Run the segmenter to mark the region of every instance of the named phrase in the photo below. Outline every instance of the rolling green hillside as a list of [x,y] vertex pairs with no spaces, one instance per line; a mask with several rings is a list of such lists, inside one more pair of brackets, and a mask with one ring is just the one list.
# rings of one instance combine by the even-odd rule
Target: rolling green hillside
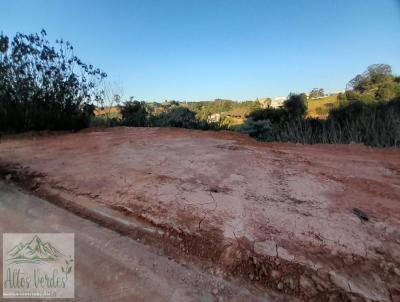
[[331,95],[333,96],[328,96],[317,99],[309,99],[308,102],[308,111],[307,116],[312,117],[326,118],[328,114],[330,109],[338,105],[338,102],[337,95]]

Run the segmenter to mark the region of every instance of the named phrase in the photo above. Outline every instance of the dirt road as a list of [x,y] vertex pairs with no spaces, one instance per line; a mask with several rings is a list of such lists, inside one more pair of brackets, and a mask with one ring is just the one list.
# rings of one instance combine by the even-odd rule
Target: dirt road
[[0,162],[6,173],[28,176],[30,186],[37,193],[82,203],[89,201],[101,204],[166,231],[159,242],[171,243],[178,248],[170,253],[175,257],[192,256],[212,262],[229,275],[239,276],[247,282],[283,292],[303,300],[352,299],[379,301],[400,300],[400,154],[398,150],[370,148],[356,145],[344,146],[321,145],[315,146],[258,143],[246,136],[234,133],[150,128],[115,128],[103,130],[91,130],[75,134],[38,138],[14,139],[0,143]]
[[280,299],[264,294],[258,297],[250,293],[245,289],[225,281],[221,278],[200,271],[187,264],[182,265],[167,257],[154,253],[151,248],[129,238],[99,226],[92,222],[78,217],[67,211],[38,198],[23,192],[15,187],[0,181],[0,233],[51,233],[66,232],[75,234],[75,252],[76,260],[75,287],[76,301],[214,301],[279,301]]

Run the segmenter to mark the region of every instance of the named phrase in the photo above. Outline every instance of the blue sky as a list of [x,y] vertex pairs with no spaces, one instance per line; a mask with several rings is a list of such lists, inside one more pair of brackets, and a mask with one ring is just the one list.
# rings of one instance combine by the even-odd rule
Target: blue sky
[[314,87],[323,87],[327,91],[343,90],[347,81],[373,63],[389,63],[396,74],[400,72],[400,0],[191,0],[92,1],[56,0],[0,0],[0,30],[9,35],[19,32],[37,32],[45,28],[51,41],[61,37],[73,43],[77,55],[107,72],[111,82],[116,82],[123,87],[125,97],[132,96],[139,99],[161,101],[166,99],[187,100],[207,100],[217,98],[228,98],[238,100],[253,99],[266,96],[284,96],[291,92],[309,91]]

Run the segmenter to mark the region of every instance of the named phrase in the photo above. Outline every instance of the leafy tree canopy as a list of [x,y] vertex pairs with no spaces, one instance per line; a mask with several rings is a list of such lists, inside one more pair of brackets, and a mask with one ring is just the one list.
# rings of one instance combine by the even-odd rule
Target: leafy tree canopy
[[87,126],[94,108],[91,104],[101,98],[101,92],[98,88],[100,83],[107,75],[99,69],[90,64],[86,64],[74,55],[73,47],[70,43],[63,40],[57,40],[55,46],[51,45],[46,38],[46,31],[42,30],[40,33],[30,34],[17,33],[12,39],[0,33],[0,130],[7,131],[19,131],[48,129],[53,130],[75,130]]
[[400,95],[400,83],[399,78],[392,74],[391,66],[386,64],[372,64],[361,74],[356,75],[353,79],[349,81],[346,87],[346,97],[350,100],[359,100],[367,102],[378,101],[388,101]]
[[324,89],[322,88],[316,88],[312,89],[312,90],[309,95],[310,98],[315,98],[324,97],[325,95]]

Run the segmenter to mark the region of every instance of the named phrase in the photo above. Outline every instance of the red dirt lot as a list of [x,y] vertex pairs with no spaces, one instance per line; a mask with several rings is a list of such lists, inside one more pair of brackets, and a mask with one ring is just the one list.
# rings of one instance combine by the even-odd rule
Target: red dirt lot
[[3,168],[35,176],[33,189],[46,188],[58,194],[95,201],[167,231],[163,243],[178,238],[180,249],[185,253],[211,262],[228,276],[237,276],[261,288],[281,291],[303,300],[338,301],[350,299],[364,301],[400,301],[400,151],[395,149],[379,149],[356,145],[303,145],[272,143],[259,143],[244,135],[228,132],[214,132],[161,128],[114,128],[105,130],[93,129],[73,134],[3,139],[0,144],[0,162]]

